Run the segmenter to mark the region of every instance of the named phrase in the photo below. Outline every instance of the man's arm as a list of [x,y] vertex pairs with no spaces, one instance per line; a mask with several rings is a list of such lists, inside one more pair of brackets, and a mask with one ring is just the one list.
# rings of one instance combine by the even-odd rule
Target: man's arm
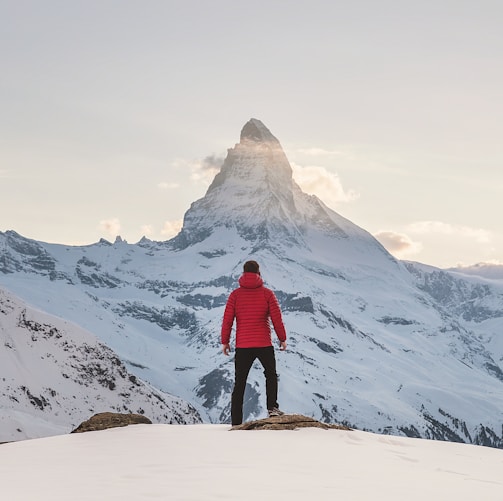
[[269,305],[269,314],[271,318],[273,325],[275,331],[277,336],[280,341],[280,349],[282,350],[286,349],[286,339],[287,337],[285,328],[283,322],[281,310],[277,299],[274,293],[270,290],[270,295],[268,299]]
[[229,355],[230,351],[230,338],[235,316],[235,295],[233,291],[229,297],[227,301],[224,313],[221,330],[221,338],[222,350],[225,355]]

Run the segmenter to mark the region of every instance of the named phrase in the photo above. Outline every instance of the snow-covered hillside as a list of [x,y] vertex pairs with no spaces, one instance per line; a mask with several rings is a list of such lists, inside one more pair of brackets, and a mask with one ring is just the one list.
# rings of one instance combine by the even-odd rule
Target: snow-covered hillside
[[[252,119],[243,128],[239,143],[229,150],[226,160],[204,197],[188,208],[181,233],[169,242],[141,241],[133,246],[118,238],[114,244],[104,241],[86,247],[69,247],[32,241],[11,231],[0,233],[0,283],[38,308],[71,321],[88,330],[115,351],[131,372],[157,388],[191,402],[207,422],[228,422],[234,362],[221,354],[219,342],[220,323],[226,298],[236,284],[246,259],[259,260],[265,284],[276,292],[282,307],[289,338],[289,350],[278,353],[279,401],[283,409],[376,432],[457,441],[503,447],[502,413],[503,403],[503,282],[468,276],[395,260],[370,234],[333,211],[315,197],[303,193],[292,178],[292,170],[279,142],[260,121]],[[251,370],[245,401],[245,416],[249,418],[264,416],[263,374],[258,366]]]
[[114,352],[97,340],[94,336],[67,322],[32,309],[4,290],[0,288],[0,341],[1,351],[0,418],[0,442],[17,440],[69,432],[86,419],[99,411],[131,412],[144,414],[155,422],[187,424],[201,422],[197,411],[185,402],[154,389],[129,372]]
[[366,501],[373,499],[392,501],[454,500],[459,501],[501,501],[503,489],[503,451],[484,447],[397,437],[386,437],[363,432],[311,429],[292,431],[228,431],[229,426],[215,425],[171,426],[167,425],[134,425],[126,428],[33,440],[0,446],[0,470],[2,474],[2,497],[9,500],[26,501],[155,500],[195,500],[202,501],[228,499],[239,501],[282,500],[296,501],[305,499]]

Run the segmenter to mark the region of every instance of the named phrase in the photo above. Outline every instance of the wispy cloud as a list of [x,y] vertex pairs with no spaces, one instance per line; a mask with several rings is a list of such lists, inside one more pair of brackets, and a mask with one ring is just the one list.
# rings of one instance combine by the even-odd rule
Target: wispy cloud
[[337,150],[329,150],[322,148],[314,147],[309,148],[300,148],[297,150],[300,154],[318,157],[323,156],[338,156],[345,155],[345,153],[341,151]]
[[407,234],[390,231],[381,231],[373,235],[391,254],[400,259],[420,253],[423,249],[422,243],[413,241]]
[[190,179],[195,182],[209,185],[220,170],[224,162],[224,158],[216,155],[211,155],[199,160],[189,160],[181,158],[176,159],[172,165],[176,168],[185,170],[190,172]]
[[491,279],[503,280],[503,262],[499,260],[487,260],[489,261],[480,262],[474,265],[458,264],[454,269],[463,273],[485,277]]
[[154,229],[152,225],[148,224],[144,225],[142,225],[140,229],[143,236],[148,237],[152,236],[154,232]]
[[183,220],[179,219],[181,220],[166,221],[163,226],[161,230],[161,234],[165,237],[170,238],[176,236],[180,231],[183,225]]
[[164,190],[169,190],[176,189],[180,187],[180,185],[179,183],[171,182],[164,182],[166,181],[158,183],[158,188]]
[[462,262],[459,266],[460,269],[466,268],[469,269],[487,269],[495,267],[502,267],[503,269],[503,261],[496,259],[491,259],[472,265],[462,264]]
[[489,243],[492,239],[492,234],[490,231],[480,228],[474,228],[463,225],[455,225],[439,221],[421,221],[410,224],[407,228],[409,232],[425,235],[430,234],[436,234],[467,238],[474,240],[479,243]]
[[292,163],[293,177],[302,190],[309,194],[313,194],[317,196],[329,206],[334,206],[342,202],[350,202],[359,198],[359,194],[355,191],[351,189],[348,190],[343,187],[339,176],[323,167],[317,166],[302,166]]
[[98,227],[102,231],[106,233],[111,236],[116,236],[120,233],[121,226],[120,222],[118,218],[111,218],[109,219],[101,220]]
[[210,155],[205,158],[199,162],[192,163],[192,172],[191,179],[197,181],[202,181],[208,184],[212,182],[213,179],[220,170],[224,161],[224,158],[213,155]]

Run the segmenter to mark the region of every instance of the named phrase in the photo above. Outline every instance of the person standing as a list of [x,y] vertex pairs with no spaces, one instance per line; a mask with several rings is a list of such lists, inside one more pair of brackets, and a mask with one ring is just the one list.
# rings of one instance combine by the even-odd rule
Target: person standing
[[236,318],[235,382],[231,402],[231,418],[232,426],[241,424],[243,417],[243,401],[247,378],[253,363],[257,357],[263,366],[266,382],[266,392],[268,417],[283,415],[279,408],[277,400],[278,389],[275,354],[271,339],[270,319],[280,343],[280,350],[286,350],[286,331],[283,323],[281,309],[273,291],[265,287],[259,271],[259,264],[255,261],[247,261],[243,267],[243,273],[239,280],[240,287],[234,290],[230,295],[227,301],[222,322],[221,335],[222,351],[227,357],[230,352],[230,340],[233,323]]

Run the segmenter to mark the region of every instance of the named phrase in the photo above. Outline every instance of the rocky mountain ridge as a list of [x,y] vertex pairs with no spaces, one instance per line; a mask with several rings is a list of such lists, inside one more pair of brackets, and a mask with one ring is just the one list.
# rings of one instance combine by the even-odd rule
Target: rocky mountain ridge
[[181,400],[161,392],[142,381],[127,370],[123,363],[111,349],[101,343],[90,334],[69,323],[35,310],[5,290],[0,287],[0,337],[2,370],[0,390],[0,442],[17,440],[67,432],[98,410],[113,410],[117,412],[134,412],[148,415],[157,422],[182,424],[201,422],[200,416],[194,408]]

